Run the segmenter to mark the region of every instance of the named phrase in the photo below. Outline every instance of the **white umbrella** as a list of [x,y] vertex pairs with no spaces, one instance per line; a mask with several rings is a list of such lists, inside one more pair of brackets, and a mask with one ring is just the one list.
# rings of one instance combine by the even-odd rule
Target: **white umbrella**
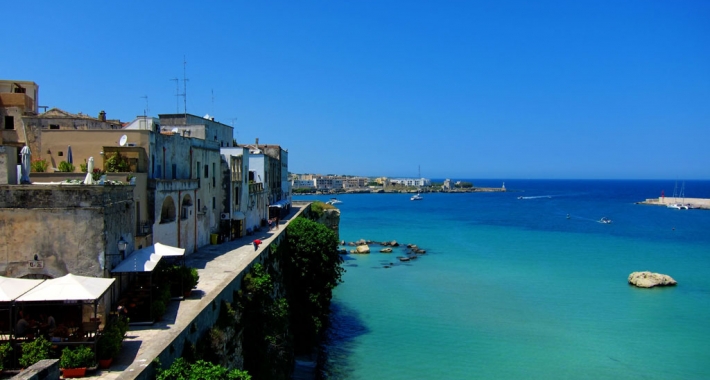
[[91,185],[96,184],[96,181],[93,180],[93,176],[92,176],[94,168],[94,161],[93,157],[89,157],[87,165],[87,173],[86,177],[84,181],[84,184]]
[[27,184],[31,183],[29,176],[30,171],[31,167],[31,152],[28,146],[24,146],[21,151],[21,177],[20,184]]

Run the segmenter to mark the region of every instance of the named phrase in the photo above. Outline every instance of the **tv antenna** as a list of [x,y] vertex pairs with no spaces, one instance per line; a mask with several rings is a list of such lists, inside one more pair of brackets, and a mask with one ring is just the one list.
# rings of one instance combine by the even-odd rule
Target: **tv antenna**
[[145,118],[150,111],[149,110],[148,96],[146,95],[139,97],[145,99],[145,103],[144,116]]
[[179,93],[179,80],[176,76],[176,78],[169,79],[172,81],[175,81],[176,85],[176,91],[175,95],[176,99],[176,113],[179,113],[179,97],[183,95]]
[[[183,96],[184,102],[184,110],[185,116],[187,113],[187,95],[186,84],[188,80],[186,77],[186,65],[187,63],[184,55],[183,60],[183,82],[184,88],[182,96]],[[187,124],[187,119],[186,122]]]

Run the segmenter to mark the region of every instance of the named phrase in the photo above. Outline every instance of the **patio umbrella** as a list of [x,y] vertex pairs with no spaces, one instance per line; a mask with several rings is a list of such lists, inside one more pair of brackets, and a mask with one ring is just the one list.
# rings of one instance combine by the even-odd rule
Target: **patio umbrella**
[[31,152],[28,146],[24,146],[21,151],[21,177],[20,184],[27,184],[31,183],[29,176],[30,171],[31,167]]
[[93,180],[92,172],[93,174],[94,166],[94,161],[93,157],[89,157],[87,165],[87,174],[85,179],[83,184],[92,185],[97,183]]
[[67,151],[67,157],[66,161],[71,164],[73,164],[73,159],[71,146],[69,144]]

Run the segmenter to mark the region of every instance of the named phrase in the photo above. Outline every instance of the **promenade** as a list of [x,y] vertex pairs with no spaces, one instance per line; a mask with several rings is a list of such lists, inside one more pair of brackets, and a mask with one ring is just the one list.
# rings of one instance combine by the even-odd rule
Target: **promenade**
[[[171,301],[162,320],[151,325],[141,326],[130,326],[121,351],[108,370],[97,370],[84,378],[93,379],[134,379],[140,377],[145,368],[150,365],[156,357],[166,350],[179,334],[189,327],[203,309],[209,306],[222,289],[234,281],[271,243],[274,239],[284,232],[290,221],[301,213],[306,205],[292,205],[290,214],[282,219],[278,229],[269,230],[268,227],[263,227],[252,235],[221,244],[201,247],[198,251],[186,257],[186,266],[197,268],[200,278],[196,288],[192,292],[191,296],[181,301]],[[252,241],[258,238],[264,243],[255,251]],[[165,366],[170,363],[161,363]]]

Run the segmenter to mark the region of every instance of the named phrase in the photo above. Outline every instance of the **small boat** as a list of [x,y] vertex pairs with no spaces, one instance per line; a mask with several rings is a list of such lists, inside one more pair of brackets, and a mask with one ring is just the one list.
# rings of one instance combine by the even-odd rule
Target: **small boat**
[[419,200],[423,200],[423,198],[420,193],[416,193],[418,194],[412,196],[410,199],[410,200],[414,201]]
[[611,224],[612,222],[612,220],[606,217],[602,217],[599,221],[599,223],[606,224]]
[[325,203],[328,204],[333,205],[342,203],[342,201],[341,201],[336,198],[331,198],[330,200]]
[[567,214],[566,218],[568,219],[572,218],[570,216],[570,214]]

